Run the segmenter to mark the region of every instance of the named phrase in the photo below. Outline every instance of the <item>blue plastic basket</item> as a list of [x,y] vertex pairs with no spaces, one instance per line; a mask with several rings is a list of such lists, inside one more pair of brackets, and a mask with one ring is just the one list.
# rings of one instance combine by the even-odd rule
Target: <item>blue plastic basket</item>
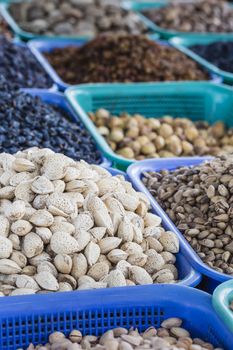
[[173,158],[149,160],[141,161],[134,164],[130,166],[127,170],[128,175],[136,189],[145,193],[151,202],[153,208],[156,214],[157,214],[162,218],[163,222],[165,228],[174,232],[179,236],[182,248],[187,259],[195,269],[203,275],[203,279],[201,287],[211,293],[221,283],[228,280],[232,279],[233,277],[226,274],[220,273],[209,267],[204,263],[202,261],[196,252],[192,248],[178,229],[158,203],[153,197],[145,186],[141,180],[143,173],[149,171],[159,171],[163,169],[174,170],[179,167],[184,166],[188,166],[197,165],[210,158],[200,157],[189,157],[185,158]]
[[[59,76],[56,71],[49,62],[44,55],[44,53],[52,51],[57,48],[64,48],[70,46],[80,47],[85,44],[88,40],[60,39],[47,39],[43,40],[33,40],[29,41],[28,46],[37,59],[41,64],[50,76],[60,91],[65,91],[69,87],[71,87],[71,85],[64,82]],[[210,81],[220,84],[222,82],[222,78],[216,74],[210,73]],[[156,40],[159,44],[169,46],[171,45],[167,42],[158,40],[158,35],[154,34],[149,37],[153,40]],[[90,84],[78,84],[80,85],[84,85],[88,86]],[[103,85],[105,84],[100,84]]]
[[72,329],[78,329],[85,335],[90,334],[99,335],[108,330],[116,327],[137,328],[140,332],[151,326],[159,327],[164,320],[171,317],[181,317],[184,321],[183,326],[188,329],[193,337],[199,337],[211,343],[216,347],[220,347],[226,350],[232,350],[233,335],[225,326],[213,309],[211,302],[211,296],[201,291],[190,288],[172,285],[162,285],[158,286],[114,288],[105,290],[70,292],[68,298],[66,293],[6,298],[0,298],[0,350],[15,350],[21,347],[25,349],[30,343],[39,344],[48,342],[48,335],[55,331],[60,331],[68,335]]
[[[65,98],[63,94],[56,92],[52,92],[47,90],[39,89],[22,89],[22,91],[26,92],[34,96],[38,96],[46,103],[56,106],[61,109],[65,111],[70,117],[73,122],[75,122],[80,119],[79,118],[73,109]],[[101,155],[102,159],[100,165],[104,167],[107,167],[111,166],[111,162]],[[97,144],[96,147],[98,148]]]

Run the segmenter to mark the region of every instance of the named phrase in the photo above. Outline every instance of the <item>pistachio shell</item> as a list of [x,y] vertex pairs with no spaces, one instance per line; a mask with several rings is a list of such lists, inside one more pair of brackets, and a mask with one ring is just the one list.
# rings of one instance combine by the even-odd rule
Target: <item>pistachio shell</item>
[[124,276],[121,270],[116,269],[116,270],[111,271],[107,277],[106,276],[106,281],[109,288],[113,287],[117,287],[126,286],[126,281]]
[[94,265],[97,262],[100,255],[100,246],[95,243],[91,241],[87,246],[84,253],[86,257],[87,261],[89,265],[90,266]]
[[151,226],[159,226],[161,224],[162,220],[160,217],[152,213],[147,213],[144,218],[144,222],[146,227]]
[[107,237],[100,240],[99,243],[100,250],[102,254],[106,254],[108,253],[119,246],[121,243],[122,241],[123,240],[117,237]]
[[70,256],[66,254],[57,254],[54,259],[54,263],[58,271],[64,274],[69,274],[71,272],[72,266],[72,260]]
[[14,290],[10,293],[10,296],[27,295],[34,294],[36,293],[36,290],[35,289],[25,288],[18,288]]
[[21,269],[17,263],[9,259],[1,259],[0,262],[0,273],[8,275],[20,273],[21,271]]
[[50,227],[51,232],[54,233],[58,231],[64,231],[69,234],[74,234],[75,230],[75,226],[70,223],[66,221],[63,221],[58,223],[54,222]]
[[31,180],[27,181],[25,181],[16,186],[14,194],[17,199],[22,200],[29,203],[33,201],[35,197],[35,195],[33,191],[31,189]]
[[13,246],[11,240],[5,237],[1,236],[0,237],[0,259],[7,258],[9,258],[12,252],[13,248]]
[[57,277],[58,275],[58,273],[55,266],[50,262],[48,261],[44,261],[40,263],[39,264],[37,267],[37,273],[43,272],[47,272],[51,273],[54,277]]
[[77,280],[82,276],[83,276],[87,273],[88,263],[87,265],[87,260],[84,254],[80,253],[81,254],[74,254],[73,258],[72,259],[72,266],[71,275]]
[[41,272],[36,275],[35,274],[35,279],[39,286],[43,289],[51,291],[58,291],[59,287],[59,285],[56,279],[51,273],[44,271],[42,272]]
[[50,195],[37,195],[34,199],[32,204],[34,208],[38,210],[41,209],[46,209],[46,202],[49,196]]
[[51,261],[51,258],[49,254],[45,252],[42,252],[42,253],[36,256],[29,259],[29,263],[34,266],[37,266],[43,262],[47,261]]
[[107,193],[115,192],[117,189],[120,183],[118,178],[116,177],[108,177],[100,179],[97,183],[97,185],[99,189],[99,196],[102,196]]
[[36,291],[40,289],[38,285],[35,280],[31,277],[26,275],[18,275],[16,279],[16,286],[19,288],[23,288],[32,289]]
[[0,236],[7,237],[8,237],[9,233],[9,229],[10,227],[9,221],[4,215],[0,215]]
[[64,232],[55,232],[52,236],[50,243],[52,251],[57,254],[72,254],[79,251],[79,245],[76,239],[69,235],[68,233]]
[[129,256],[127,260],[131,265],[134,265],[142,267],[146,264],[147,260],[147,255],[138,253],[130,255]]
[[165,262],[162,256],[155,251],[156,250],[151,249],[146,252],[146,253],[148,257],[147,261],[144,267],[146,271],[150,274],[152,274],[160,270],[161,270],[165,263]]
[[126,260],[128,256],[128,254],[124,251],[120,249],[114,249],[108,253],[107,257],[113,264],[117,264],[118,262],[122,260]]
[[73,221],[73,225],[75,226],[76,230],[80,230],[82,229],[87,231],[93,227],[94,225],[94,221],[93,217],[89,211],[88,211],[81,213],[77,215],[75,219]]
[[74,237],[78,244],[79,249],[78,250],[78,251],[82,251],[87,246],[91,239],[91,234],[88,232],[82,229],[80,230],[74,234]]
[[20,219],[22,220],[18,220],[12,223],[11,227],[11,231],[19,236],[24,236],[28,234],[32,229],[32,225],[28,221],[24,220]]
[[13,163],[13,169],[17,172],[31,172],[35,170],[36,169],[34,163],[26,159],[22,158],[16,158]]
[[51,194],[48,198],[46,202],[48,209],[53,215],[60,215],[66,217],[70,216],[70,215],[75,213],[77,209],[73,202],[64,194],[55,192],[57,193],[55,193]]
[[98,242],[105,236],[106,232],[106,227],[95,227],[91,229],[90,228],[89,232],[94,239]]
[[25,205],[24,201],[20,200],[17,200],[14,202],[6,208],[5,213],[6,217],[11,221],[15,221],[20,219],[24,216],[25,212]]
[[133,226],[130,220],[125,216],[121,222],[118,229],[117,235],[121,240],[122,238],[122,242],[132,242],[134,237],[134,231]]
[[27,264],[27,259],[25,255],[21,252],[17,251],[13,251],[13,253],[11,255],[10,259],[15,262],[20,266],[18,267],[24,268]]
[[152,276],[153,280],[157,283],[169,283],[173,281],[174,281],[174,276],[172,272],[171,273],[170,269],[161,269],[161,270],[157,272],[157,273]]
[[88,209],[89,209],[92,214],[93,215],[96,226],[105,227],[107,228],[107,232],[111,235],[113,234],[114,230],[113,224],[110,216],[108,212],[107,208],[101,199],[96,196],[90,196],[90,198],[87,204]]
[[24,237],[22,247],[24,253],[27,258],[31,258],[42,253],[43,251],[44,246],[43,242],[39,236],[35,233],[34,232],[30,232]]
[[90,268],[88,272],[88,276],[92,277],[95,281],[99,281],[103,278],[108,275],[109,269],[109,268],[108,264],[104,263],[105,262],[100,262],[95,264]]
[[31,216],[30,221],[32,223],[36,226],[43,227],[48,227],[52,225],[54,220],[54,219],[51,213],[48,211],[44,209],[40,209],[42,210],[38,210]]
[[141,267],[137,266],[131,266],[129,269],[129,276],[132,281],[139,285],[153,284],[153,281],[151,277],[147,272],[146,270]]
[[[44,244],[48,244],[50,241],[52,236],[52,232],[46,227],[36,227],[36,233],[42,240]],[[51,225],[50,228],[52,227]]]
[[38,194],[42,194],[43,195],[52,193],[54,190],[54,186],[52,182],[47,178],[44,176],[39,176],[35,178],[31,185],[31,187],[32,191]]
[[63,179],[66,173],[66,170],[68,166],[72,166],[73,163],[71,159],[61,154],[55,154],[47,156],[43,166],[41,170],[42,174],[43,174],[50,180],[58,180]]
[[7,186],[0,189],[0,199],[12,199],[14,198],[15,188],[16,187],[11,186]]
[[179,251],[179,240],[176,234],[170,231],[169,231],[162,233],[162,234],[159,240],[162,245],[164,248],[164,250],[173,253],[178,253]]
[[139,204],[139,200],[137,196],[135,196],[125,193],[119,192],[115,192],[117,193],[114,193],[115,198],[119,200],[122,204],[125,209],[134,212],[137,208]]
[[124,260],[122,260],[118,262],[116,266],[116,269],[120,270],[123,274],[125,277],[126,278],[130,277],[129,276],[129,269],[132,265],[128,262]]
[[125,251],[128,255],[135,254],[142,254],[143,252],[142,247],[138,244],[134,242],[128,242],[124,244],[121,247],[121,249]]

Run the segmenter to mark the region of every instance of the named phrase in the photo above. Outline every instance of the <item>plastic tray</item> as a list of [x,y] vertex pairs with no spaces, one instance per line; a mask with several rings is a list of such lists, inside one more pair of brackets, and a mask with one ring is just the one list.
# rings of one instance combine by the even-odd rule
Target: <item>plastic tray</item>
[[191,264],[199,273],[203,274],[203,278],[202,287],[209,292],[212,293],[215,288],[221,283],[228,280],[233,280],[233,275],[232,277],[226,274],[220,273],[211,268],[206,264],[202,262],[202,261],[196,252],[192,248],[178,229],[158,203],[153,197],[145,186],[141,180],[142,174],[147,171],[159,171],[163,169],[174,170],[179,167],[184,166],[190,166],[199,164],[206,160],[211,158],[197,157],[188,157],[186,158],[181,158],[148,160],[139,162],[132,165],[128,168],[127,172],[133,184],[136,189],[145,193],[151,202],[152,206],[154,210],[162,219],[165,228],[174,232],[179,236],[182,248],[184,249],[184,253],[187,259]]
[[[83,40],[79,39],[47,39],[45,40],[33,40],[28,43],[30,49],[37,59],[42,65],[59,89],[59,90],[63,91],[72,86],[63,81],[59,76],[56,71],[49,62],[46,58],[43,53],[52,51],[57,48],[64,48],[68,46],[73,46],[80,47],[88,41],[84,39]],[[217,83],[221,83],[223,79],[215,74],[210,73],[210,81]],[[171,46],[166,42],[158,40],[158,35],[154,34],[149,37],[153,40],[158,41],[159,44],[167,46]],[[89,84],[78,84],[81,85],[91,85]],[[106,85],[105,84],[100,85]]]
[[215,74],[216,74],[222,77],[223,81],[230,84],[233,84],[233,73],[228,72],[219,68],[215,65],[210,62],[193,51],[189,48],[190,46],[199,45],[207,45],[211,43],[222,41],[223,42],[232,42],[233,40],[233,33],[232,35],[228,34],[225,35],[217,36],[214,38],[210,37],[206,38],[206,37],[203,38],[199,36],[194,37],[190,38],[171,38],[170,43],[175,47],[207,69]]
[[68,298],[66,293],[31,296],[25,296],[0,299],[0,350],[15,350],[22,347],[26,348],[30,343],[39,344],[47,342],[49,334],[55,331],[60,331],[68,335],[72,329],[79,329],[84,335],[89,334],[101,335],[105,331],[119,326],[128,328],[135,327],[142,331],[151,326],[159,327],[162,321],[171,317],[181,317],[184,321],[183,325],[191,332],[193,337],[199,337],[214,344],[215,347],[220,347],[226,350],[232,350],[233,334],[228,330],[215,312],[211,304],[211,296],[206,293],[190,288],[171,285],[158,286],[114,288],[105,290],[70,292]]
[[[51,92],[47,90],[39,89],[22,89],[22,91],[26,92],[34,96],[39,96],[44,102],[58,107],[68,113],[71,118],[72,121],[75,122],[79,119],[77,115],[65,98],[63,94],[55,92]],[[104,167],[108,167],[112,164],[111,163],[110,161],[103,157],[101,162],[100,165]],[[98,144],[97,147],[98,149]]]
[[169,3],[165,0],[166,1],[161,1],[157,1],[153,3],[151,3],[147,2],[146,4],[142,2],[126,1],[124,5],[125,7],[134,11],[139,14],[146,25],[153,31],[159,33],[162,39],[169,39],[176,36],[179,37],[185,37],[192,38],[193,36],[206,37],[213,38],[216,36],[229,36],[233,34],[233,33],[214,33],[208,32],[204,33],[192,32],[183,32],[172,30],[165,29],[157,25],[147,17],[146,16],[142,14],[142,12],[149,9],[165,7],[165,6],[169,6]]
[[231,332],[233,333],[233,311],[229,309],[229,305],[233,300],[233,280],[231,280],[221,284],[214,292],[212,299],[212,303],[214,308],[216,312],[219,316],[224,322]]
[[188,82],[180,82],[176,83],[160,83],[114,84],[96,84],[71,88],[66,91],[66,95],[73,107],[95,139],[104,155],[113,162],[114,165],[121,169],[125,169],[135,161],[124,158],[116,154],[110,147],[102,136],[98,133],[97,129],[86,113],[95,111],[99,108],[105,108],[115,115],[125,111],[133,114],[138,113],[142,114],[148,117],[160,117],[164,115],[171,115],[175,117],[188,117],[194,120],[204,120],[213,123],[221,118],[228,126],[233,126],[233,92],[231,88],[225,86],[210,83]]
[[[22,40],[24,41],[28,41],[34,39],[59,38],[59,39],[63,38],[74,39],[82,39],[88,40],[92,38],[90,36],[70,35],[63,35],[59,36],[54,35],[52,36],[36,34],[34,33],[28,32],[22,29],[21,28],[15,20],[10,13],[9,8],[11,0],[4,0],[2,4],[0,0],[0,12],[12,30],[15,34],[17,36]],[[139,14],[139,17],[143,23],[147,24],[148,21],[146,20]],[[21,2],[24,0],[14,0],[11,2]],[[122,8],[128,9],[128,6],[122,6]],[[151,29],[151,32],[153,32],[149,25],[147,29]]]

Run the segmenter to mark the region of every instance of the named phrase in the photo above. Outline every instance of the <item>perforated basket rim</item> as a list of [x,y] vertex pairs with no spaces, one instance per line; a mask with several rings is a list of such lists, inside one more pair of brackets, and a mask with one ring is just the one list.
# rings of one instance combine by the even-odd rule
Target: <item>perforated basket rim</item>
[[[106,141],[103,136],[100,135],[96,127],[93,122],[89,119],[87,112],[79,104],[77,99],[77,95],[89,94],[91,97],[95,94],[95,90],[98,91],[104,86],[104,88],[111,88],[112,96],[114,96],[114,87],[118,88],[119,86],[123,86],[121,83],[116,83],[112,84],[89,84],[77,85],[69,88],[65,91],[65,95],[82,120],[85,124],[88,129],[92,134],[99,146],[105,156],[118,166],[126,168],[132,164],[137,163],[138,161],[125,158],[119,155],[113,151]],[[209,82],[163,82],[161,83],[129,83],[125,84],[124,87],[128,89],[137,87],[138,91],[143,91],[144,88],[151,89],[151,92],[158,91],[162,88],[166,91],[167,87],[168,88],[174,87],[174,93],[185,91],[189,87],[193,87],[197,91],[203,89],[203,85],[207,89],[218,89],[219,92],[223,91],[227,91],[233,96],[233,92],[231,88],[222,84],[222,85]],[[165,94],[167,92],[162,92]]]

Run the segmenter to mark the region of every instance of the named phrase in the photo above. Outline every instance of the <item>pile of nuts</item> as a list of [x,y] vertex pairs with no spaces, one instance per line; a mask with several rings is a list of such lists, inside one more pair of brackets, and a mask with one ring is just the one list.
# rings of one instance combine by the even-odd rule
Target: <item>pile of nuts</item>
[[52,80],[40,64],[25,45],[21,44],[14,43],[6,38],[5,36],[0,36],[0,75],[4,76],[9,83],[7,84],[16,85],[20,88],[51,88],[53,84]]
[[165,29],[186,32],[233,32],[233,8],[224,0],[204,0],[202,1],[191,1],[186,4],[184,0],[182,3],[172,3],[165,7],[148,9],[142,13],[157,25]]
[[95,163],[99,164],[101,161],[101,156],[93,139],[79,119],[74,122],[70,122],[71,116],[62,109],[56,108],[56,99],[50,104],[45,103],[38,97],[34,97],[28,94],[15,90],[11,89],[5,79],[0,76],[0,152],[15,153],[20,150],[36,146],[49,148],[56,152],[61,152],[66,155],[78,160],[82,159],[90,163]]
[[210,44],[206,45],[196,45],[188,48],[193,51],[211,63],[215,65],[219,68],[226,71],[233,73],[233,61],[232,54],[233,46],[233,42],[231,41],[225,42],[227,41],[221,41],[217,42],[214,42]]
[[208,74],[201,69],[198,64],[177,50],[171,47],[158,44],[144,35],[102,35],[80,47],[70,46],[55,49],[45,54],[46,57],[58,74],[65,82],[70,84],[103,82],[137,82],[160,81],[195,80],[209,80]]
[[106,140],[110,146],[117,154],[129,159],[134,159],[141,160],[147,158],[174,157],[178,156],[211,155],[217,155],[224,152],[233,152],[233,129],[227,129],[223,122],[217,122],[213,125],[209,125],[208,122],[193,122],[186,118],[174,118],[170,116],[166,116],[158,119],[152,118],[147,118],[139,114],[131,115],[127,113],[123,113],[119,116],[115,116],[105,109],[100,109],[93,113],[89,113],[90,118],[95,124],[99,132]]
[[34,347],[32,344],[26,350],[73,350],[85,349],[100,350],[100,349],[107,350],[131,350],[148,349],[161,350],[163,349],[170,350],[223,350],[224,349],[216,348],[211,344],[199,338],[192,338],[188,330],[182,327],[182,319],[174,317],[161,322],[161,328],[150,327],[141,333],[136,329],[132,328],[128,329],[121,327],[116,328],[106,331],[102,336],[88,335],[83,336],[79,330],[73,330],[67,338],[62,332],[54,332],[49,337],[49,341],[45,346],[39,345]]
[[0,292],[2,296],[52,292],[151,284],[156,283],[172,283],[178,280],[178,272],[175,266],[176,255],[179,251],[179,241],[175,233],[162,229],[160,217],[149,212],[149,201],[143,193],[136,192],[122,175],[113,176],[103,168],[83,162],[76,162],[60,153],[55,153],[48,149],[32,148],[14,155],[4,153],[0,154],[0,259]]
[[41,1],[33,0],[29,2],[23,2],[10,5],[10,13],[22,29],[36,34],[72,36],[95,36],[99,33],[108,32],[120,33],[139,34],[148,32],[147,27],[136,13],[124,9],[120,7],[120,2],[117,3],[115,0],[39,0]]
[[158,172],[150,172],[145,174],[143,181],[146,186],[185,237],[202,260],[212,268],[219,272],[233,276],[233,170],[233,155],[228,155],[191,167],[182,167],[172,171],[165,170]]

